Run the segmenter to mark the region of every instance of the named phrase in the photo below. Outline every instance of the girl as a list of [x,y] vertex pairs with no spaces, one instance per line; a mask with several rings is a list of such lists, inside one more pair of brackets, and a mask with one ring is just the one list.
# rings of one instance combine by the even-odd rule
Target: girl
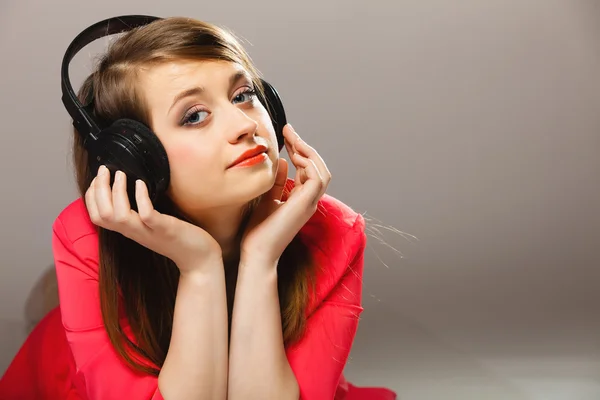
[[[342,399],[349,386],[342,376],[361,313],[361,288],[366,237],[364,217],[325,193],[332,176],[321,156],[288,124],[283,129],[284,144],[295,169],[295,179],[288,179],[288,163],[279,156],[279,142],[267,109],[257,98],[263,89],[259,75],[246,52],[230,33],[210,24],[186,18],[167,18],[130,30],[113,43],[79,91],[79,100],[92,103],[94,117],[108,125],[121,117],[136,120],[151,128],[164,148],[169,162],[170,183],[164,200],[151,202],[148,185],[117,170],[113,175],[104,165],[93,169],[81,136],[75,130],[73,148],[76,179],[82,197],[66,207],[54,221],[52,241],[61,307],[48,317],[62,321],[70,360],[66,385],[73,398],[96,400],[113,399]],[[367,398],[376,399],[381,392],[372,391]]]

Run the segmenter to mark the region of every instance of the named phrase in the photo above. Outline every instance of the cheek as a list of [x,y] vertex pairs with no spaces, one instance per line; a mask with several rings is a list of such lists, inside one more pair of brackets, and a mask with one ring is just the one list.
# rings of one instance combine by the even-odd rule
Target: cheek
[[172,167],[181,164],[186,164],[198,159],[197,150],[190,146],[186,146],[185,144],[174,144],[176,145],[165,146],[166,151],[169,159],[169,163]]
[[265,111],[264,115],[260,115],[259,122],[262,127],[260,130],[262,136],[269,141],[269,145],[275,149],[275,152],[278,152],[278,143],[275,131],[271,120],[268,114]]
[[188,144],[179,144],[165,147],[169,160],[172,184],[180,190],[191,190],[191,188],[198,187],[197,183],[201,181],[206,182],[210,177],[215,176],[217,162],[214,158],[214,154],[203,150],[197,146],[191,146]]

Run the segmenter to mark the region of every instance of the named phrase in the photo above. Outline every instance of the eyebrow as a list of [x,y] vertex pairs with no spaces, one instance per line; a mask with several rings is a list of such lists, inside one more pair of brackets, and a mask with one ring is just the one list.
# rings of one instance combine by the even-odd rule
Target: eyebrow
[[[170,113],[173,107],[181,100],[185,98],[200,95],[204,91],[204,87],[196,86],[185,90],[176,95],[169,109],[168,113]],[[248,74],[244,71],[236,71],[229,79],[229,85],[232,86],[240,80],[244,78],[251,80]]]

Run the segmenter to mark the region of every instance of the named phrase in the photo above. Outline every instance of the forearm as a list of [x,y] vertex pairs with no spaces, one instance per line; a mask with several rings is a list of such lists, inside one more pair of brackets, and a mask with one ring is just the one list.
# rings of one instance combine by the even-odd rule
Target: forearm
[[214,262],[210,265],[202,266],[201,272],[180,276],[175,305],[172,333],[168,354],[159,376],[159,389],[165,400],[196,399],[225,400],[227,396],[228,351],[227,336],[227,309],[224,272],[222,262]]
[[229,362],[228,399],[233,400],[254,398],[267,399],[299,399],[296,379],[287,359],[283,342],[277,282],[276,266],[254,266],[242,262],[239,268],[233,312]]

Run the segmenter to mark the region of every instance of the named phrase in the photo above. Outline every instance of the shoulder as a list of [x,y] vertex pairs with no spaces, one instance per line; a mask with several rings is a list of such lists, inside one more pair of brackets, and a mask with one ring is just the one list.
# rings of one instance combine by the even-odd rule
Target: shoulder
[[54,233],[63,236],[69,241],[74,242],[83,237],[96,234],[95,227],[90,219],[83,199],[78,198],[66,206],[58,215],[54,221],[53,226]]
[[347,277],[351,276],[358,284],[362,284],[363,262],[363,256],[367,241],[365,229],[365,218],[350,206],[335,197],[326,194],[320,199],[316,212],[301,230],[300,235],[303,241],[308,247],[316,267],[315,296],[311,309],[327,298],[337,287],[348,283]]
[[363,241],[365,232],[365,221],[362,215],[335,197],[326,194],[320,200],[315,213],[302,229],[303,238],[317,247],[314,249],[325,253],[330,257],[340,258],[347,260],[352,257],[352,253],[358,250],[364,245]]
[[[360,236],[364,234],[365,222],[363,216],[351,207],[340,200],[330,195],[326,194],[319,200],[316,212],[309,220],[302,229],[301,233],[304,239],[315,244],[322,244],[335,245],[340,243],[340,239],[347,235],[353,236],[357,235]],[[288,178],[285,188],[284,201],[289,192],[294,188],[294,182],[292,179]]]
[[97,231],[89,216],[83,199],[78,198],[66,206],[58,215],[55,219],[52,226],[52,245],[55,259],[57,262],[66,258],[70,259],[75,257],[88,264],[93,265],[97,264],[98,254],[98,236]]

